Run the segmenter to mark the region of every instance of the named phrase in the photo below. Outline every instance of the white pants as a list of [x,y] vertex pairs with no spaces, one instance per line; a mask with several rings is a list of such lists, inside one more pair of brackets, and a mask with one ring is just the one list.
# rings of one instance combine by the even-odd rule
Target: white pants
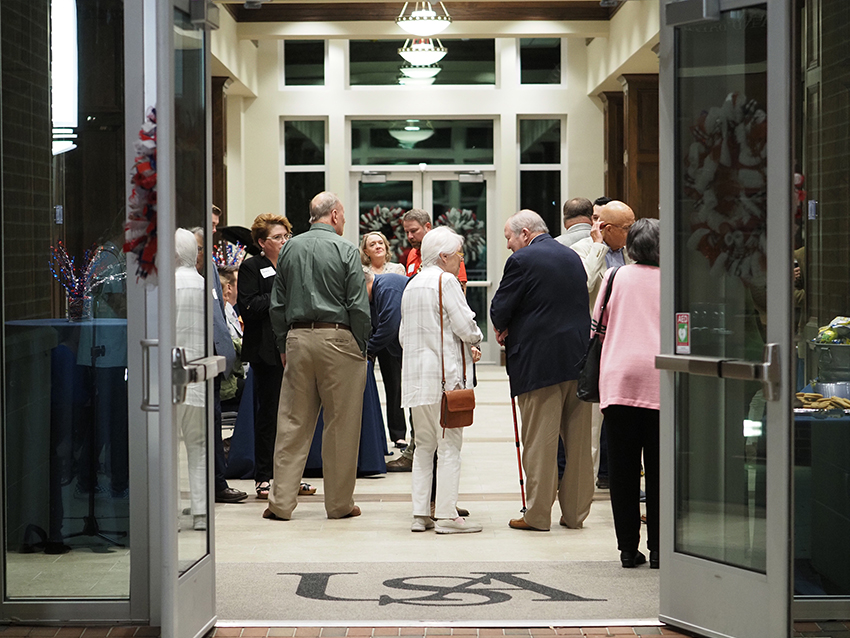
[[599,471],[600,461],[601,433],[603,418],[599,403],[594,403],[593,405],[591,421],[592,427],[591,431],[592,433],[591,447],[593,463],[593,476],[595,481]]
[[439,425],[440,403],[412,407],[411,411],[416,435],[416,447],[414,453],[412,473],[412,490],[413,516],[430,516],[430,501],[435,450],[438,456],[437,473],[437,486],[435,500],[435,517],[441,519],[458,517],[456,507],[458,496],[461,465],[460,455],[463,437],[463,428],[444,429]]
[[206,408],[179,404],[176,410],[180,431],[186,450],[187,460],[187,468],[180,468],[180,474],[187,476],[191,500],[191,511],[193,515],[203,515],[207,513],[207,489],[206,422]]

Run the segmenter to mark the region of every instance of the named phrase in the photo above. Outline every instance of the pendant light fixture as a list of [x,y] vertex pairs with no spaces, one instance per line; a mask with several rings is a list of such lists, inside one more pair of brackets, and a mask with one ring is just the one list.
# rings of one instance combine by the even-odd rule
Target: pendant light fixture
[[403,76],[409,78],[433,78],[441,72],[442,68],[435,64],[424,66],[416,66],[408,64],[403,64],[399,70]]
[[439,15],[433,10],[431,2],[416,1],[412,10],[408,15],[404,14],[411,2],[405,3],[396,21],[399,26],[410,34],[423,37],[429,37],[441,33],[450,25],[452,20],[441,0],[439,3],[444,15]]
[[404,46],[398,49],[399,55],[412,65],[417,66],[426,66],[435,64],[444,58],[448,51],[437,38],[419,38],[412,40],[406,40]]

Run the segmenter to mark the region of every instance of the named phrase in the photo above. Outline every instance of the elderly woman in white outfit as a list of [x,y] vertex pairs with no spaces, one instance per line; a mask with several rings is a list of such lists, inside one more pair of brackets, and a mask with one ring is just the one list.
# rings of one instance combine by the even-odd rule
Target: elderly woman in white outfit
[[[427,233],[421,243],[422,269],[408,284],[403,295],[399,340],[403,349],[402,380],[402,407],[411,408],[416,434],[416,445],[412,470],[413,532],[423,532],[436,526],[430,516],[430,499],[435,449],[438,457],[435,516],[437,534],[480,532],[482,527],[457,516],[456,508],[461,464],[460,455],[464,428],[444,429],[440,427],[440,406],[442,394],[442,360],[445,364],[446,390],[463,387],[462,350],[465,350],[467,383],[470,388],[473,377],[472,364],[481,358],[479,346],[483,336],[475,321],[475,314],[468,306],[457,277],[463,257],[463,239],[449,228],[439,227]],[[439,294],[442,285],[442,335]]]

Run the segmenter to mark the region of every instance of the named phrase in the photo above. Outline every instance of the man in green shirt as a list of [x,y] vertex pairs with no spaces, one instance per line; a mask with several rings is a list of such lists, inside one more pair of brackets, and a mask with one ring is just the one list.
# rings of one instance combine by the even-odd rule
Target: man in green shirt
[[369,302],[358,249],[341,237],[345,222],[344,207],[335,194],[324,192],[314,197],[310,205],[310,231],[290,239],[280,251],[271,296],[270,317],[284,370],[278,417],[272,488],[264,519],[289,520],[297,504],[297,496],[320,409],[324,408],[323,469],[326,513],[330,519],[358,516],[360,511],[353,498],[357,468],[363,395],[367,371],[366,348],[371,328]]

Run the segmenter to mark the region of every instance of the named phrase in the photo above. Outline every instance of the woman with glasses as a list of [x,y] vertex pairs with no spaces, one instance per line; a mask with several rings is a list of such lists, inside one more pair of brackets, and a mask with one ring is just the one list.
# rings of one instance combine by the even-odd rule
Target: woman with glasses
[[386,274],[405,274],[405,268],[401,264],[390,261],[390,245],[386,237],[383,233],[377,231],[373,231],[364,235],[361,241],[360,251],[364,272],[370,272],[375,275]]
[[[283,375],[283,369],[276,345],[269,314],[270,299],[278,257],[282,247],[291,236],[291,224],[286,217],[266,213],[256,217],[251,228],[252,239],[261,251],[259,255],[243,261],[239,270],[237,298],[244,324],[242,351],[243,361],[249,362],[253,371],[254,405],[254,476],[257,499],[268,499],[273,469],[273,457],[277,424],[278,403]],[[313,494],[317,490],[302,482],[299,493],[303,495]]]

